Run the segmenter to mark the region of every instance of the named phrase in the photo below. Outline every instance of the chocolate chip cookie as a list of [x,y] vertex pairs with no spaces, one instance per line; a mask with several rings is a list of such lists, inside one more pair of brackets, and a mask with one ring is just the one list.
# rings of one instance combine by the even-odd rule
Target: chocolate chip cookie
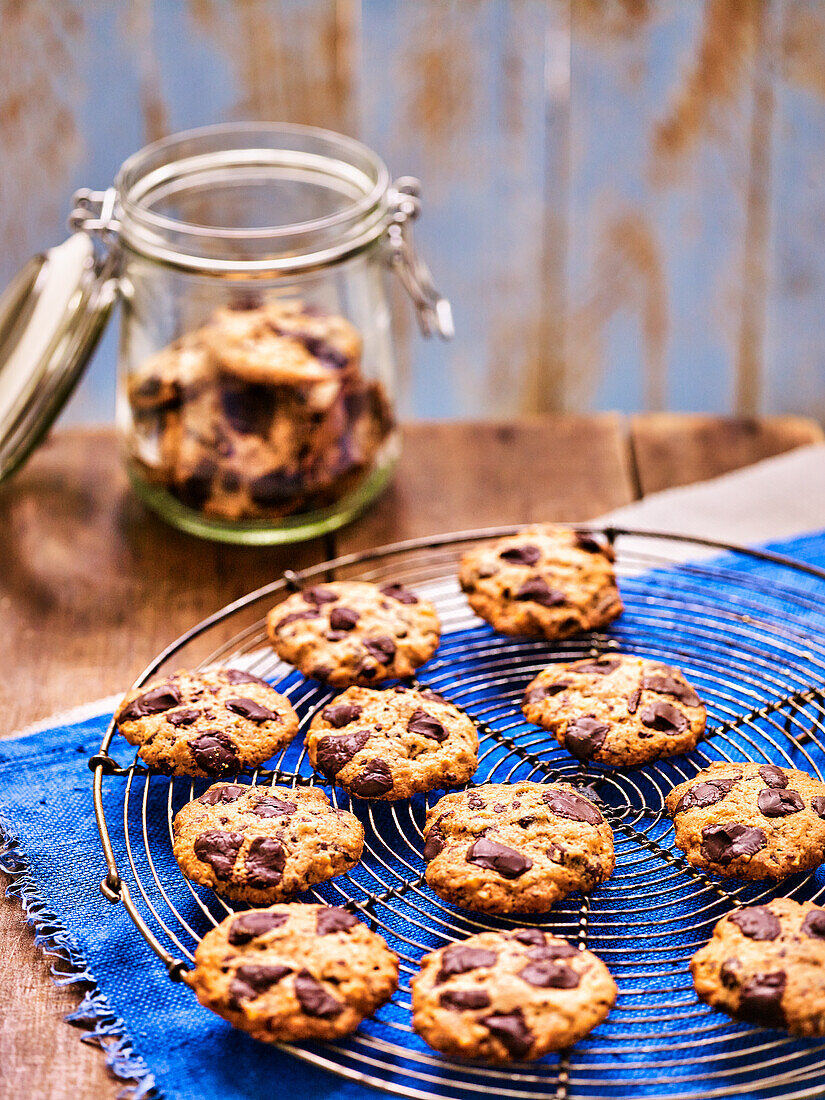
[[595,535],[552,525],[537,525],[512,536],[474,548],[463,557],[458,578],[473,610],[501,633],[561,639],[582,632],[605,627],[622,613],[623,608],[614,573],[612,548]]
[[548,911],[556,901],[575,891],[587,893],[609,877],[615,866],[613,835],[599,808],[588,798],[566,785],[522,781],[512,784],[490,784],[447,795],[428,810],[424,832],[427,883],[442,899],[472,910],[495,913],[540,913]]
[[593,760],[617,766],[637,766],[651,761],[689,751],[694,748],[705,729],[706,711],[698,696],[679,670],[652,660],[616,653],[599,657],[551,665],[535,678],[526,691],[523,710],[528,721],[552,731],[561,745],[580,761]]
[[361,336],[347,320],[296,300],[254,299],[216,312],[203,326],[187,333],[143,363],[130,376],[127,388],[131,426],[126,438],[130,459],[142,479],[167,490],[182,504],[212,518],[231,521],[277,518],[298,512],[327,507],[357,488],[379,460],[388,461],[395,420],[383,384],[361,374]]
[[354,814],[332,807],[324,791],[313,787],[295,788],[216,784],[181,809],[174,819],[174,856],[186,877],[232,899],[263,905],[288,898],[314,884],[323,882],[352,868],[362,856],[364,829]]
[[398,981],[398,959],[383,939],[345,909],[294,903],[230,915],[204,936],[195,953],[195,968],[186,977],[201,1003],[236,1026],[267,1042],[306,1039],[332,1039],[349,1033],[392,996]]
[[801,771],[753,763],[715,763],[672,790],[665,802],[674,822],[675,842],[692,864],[722,875],[756,880],[784,878],[794,873],[813,869],[825,860],[825,784]]
[[333,782],[360,798],[396,800],[410,797],[414,793],[459,786],[469,781],[477,769],[478,739],[475,727],[468,717],[436,693],[399,687],[384,691],[352,686],[316,714],[306,735],[306,747],[313,767]]
[[718,922],[710,942],[693,956],[690,968],[697,994],[705,1002],[735,1018],[767,1027],[780,1028],[800,1036],[825,1036],[825,910],[808,902],[801,904],[791,899],[779,898],[762,905],[738,909]]
[[365,686],[389,679],[408,677],[434,653],[440,641],[440,623],[434,607],[400,584],[386,582],[380,585],[357,581],[342,581],[313,586],[291,596],[271,610],[267,618],[267,630],[271,643],[280,657],[294,665],[305,675],[338,687],[360,684]]
[[418,974],[412,980],[413,1027],[430,1046],[449,1055],[500,1063],[515,1060],[533,1060],[575,1044],[605,1019],[616,1000],[617,987],[606,966],[597,956],[532,927],[508,932],[484,932],[425,955]]
[[217,777],[237,775],[242,769],[257,767],[288,745],[298,731],[298,719],[289,701],[262,679],[238,669],[213,669],[205,672],[182,671],[130,692],[115,712],[115,722],[120,733],[132,744],[139,745],[138,754],[150,767],[166,774]]

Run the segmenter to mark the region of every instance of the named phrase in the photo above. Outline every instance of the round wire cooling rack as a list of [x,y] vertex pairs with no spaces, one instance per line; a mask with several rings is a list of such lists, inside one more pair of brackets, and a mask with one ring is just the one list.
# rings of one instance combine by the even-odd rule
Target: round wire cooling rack
[[[732,1021],[696,1000],[688,968],[691,954],[709,938],[715,922],[733,907],[781,895],[820,902],[825,894],[825,867],[775,884],[716,879],[689,865],[674,844],[663,800],[672,787],[715,760],[771,762],[825,777],[825,571],[778,556],[705,540],[612,528],[601,531],[613,544],[625,612],[608,630],[557,643],[498,635],[470,611],[456,581],[457,563],[468,545],[515,532],[513,527],[415,540],[341,558],[280,578],[203,621],[158,655],[136,683],[182,667],[239,666],[267,679],[291,698],[304,727],[335,692],[301,676],[275,656],[265,641],[266,610],[306,583],[335,579],[395,580],[434,601],[443,625],[442,644],[415,681],[442,693],[476,720],[481,746],[475,783],[565,780],[597,794],[615,833],[615,874],[589,897],[568,897],[544,917],[512,920],[462,910],[441,901],[424,883],[422,831],[426,809],[442,791],[396,803],[353,802],[311,771],[300,736],[266,768],[244,778],[259,785],[323,784],[335,805],[352,808],[365,825],[363,860],[354,869],[302,896],[357,911],[400,956],[400,983],[395,997],[353,1035],[336,1043],[278,1044],[301,1059],[397,1096],[467,1100],[492,1092],[508,1100],[628,1097],[701,1099],[728,1096],[791,1098],[821,1095],[825,1072],[825,1039],[806,1040]],[[532,1062],[493,1067],[446,1058],[430,1050],[410,1028],[410,980],[425,952],[476,932],[527,924],[547,929],[593,950],[608,964],[620,987],[617,1004],[607,1021],[573,1049]],[[681,666],[708,705],[708,733],[695,752],[630,771],[576,763],[549,734],[526,723],[519,707],[525,686],[543,666],[616,649]],[[91,764],[95,807],[108,873],[100,888],[110,901],[124,904],[138,931],[177,981],[188,971],[199,939],[235,907],[183,877],[171,855],[172,818],[206,783],[151,773],[135,756],[119,762],[124,744],[111,724]]]

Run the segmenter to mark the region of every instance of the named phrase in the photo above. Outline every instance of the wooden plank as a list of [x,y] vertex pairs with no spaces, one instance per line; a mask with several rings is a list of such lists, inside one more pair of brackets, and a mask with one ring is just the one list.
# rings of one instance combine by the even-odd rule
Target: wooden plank
[[821,426],[808,418],[789,416],[758,420],[670,414],[638,415],[631,420],[631,442],[642,495],[711,478],[808,444],[821,442],[825,437]]
[[0,1050],[2,1054],[2,1072],[0,1076],[0,1098],[11,1100],[27,1097],[31,1100],[114,1100],[123,1086],[110,1073],[99,1050],[94,1045],[80,1043],[81,1032],[63,1023],[63,1017],[77,1007],[81,994],[74,988],[58,988],[50,979],[47,962],[40,950],[35,948],[33,931],[27,927],[18,902],[2,897],[2,886],[6,878],[0,873],[0,938],[4,946],[0,963],[0,983],[4,1004],[0,1017]]
[[[384,156],[394,174],[414,174],[422,180],[422,215],[414,232],[439,288],[452,300],[459,338],[447,345],[424,341],[407,327],[402,331],[400,409],[404,417],[498,417],[549,408],[559,399],[550,391],[560,372],[547,341],[556,335],[548,313],[561,293],[563,250],[547,253],[556,243],[545,239],[545,193],[549,176],[545,111],[545,41],[551,8],[544,0],[476,0],[471,5],[461,0],[363,0],[360,70],[361,138]],[[401,302],[403,324],[409,320],[409,302]]]
[[633,500],[635,496],[622,419],[612,413],[587,417],[563,416],[513,422],[422,423],[406,427],[405,446],[395,483],[377,505],[354,525],[340,533],[336,543],[342,553],[410,537],[502,524],[546,520],[583,520]]
[[128,488],[111,430],[70,430],[56,434],[0,495],[0,620],[0,668],[19,670],[22,679],[0,678],[0,710],[5,734],[61,709],[122,690],[130,684],[153,655],[196,622],[241,595],[276,578],[287,567],[297,568],[323,559],[329,553],[321,540],[285,549],[233,547],[199,540],[171,529],[142,506]]

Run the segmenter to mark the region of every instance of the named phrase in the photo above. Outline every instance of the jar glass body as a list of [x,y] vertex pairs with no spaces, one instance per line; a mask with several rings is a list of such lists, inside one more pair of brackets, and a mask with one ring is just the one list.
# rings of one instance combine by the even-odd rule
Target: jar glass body
[[382,163],[356,142],[307,127],[215,127],[150,147],[125,165],[118,180],[121,318],[117,423],[127,470],[138,494],[170,522],[193,533],[227,541],[260,544],[297,541],[342,526],[385,486],[400,449],[395,420],[395,372],[385,244],[389,186]]

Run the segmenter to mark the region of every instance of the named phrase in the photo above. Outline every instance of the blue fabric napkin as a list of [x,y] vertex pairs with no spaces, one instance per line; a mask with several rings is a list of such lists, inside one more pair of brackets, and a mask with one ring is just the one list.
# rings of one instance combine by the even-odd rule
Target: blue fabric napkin
[[[432,1089],[449,1097],[455,1083],[438,1070],[438,1060],[410,1029],[407,1010],[390,1003],[363,1030],[373,1041],[371,1067],[356,1057],[343,1060],[356,1080],[345,1080],[273,1047],[257,1043],[200,1007],[187,987],[173,982],[136,932],[122,905],[107,904],[98,890],[105,868],[92,808],[88,758],[96,752],[110,716],[104,713],[0,743],[0,866],[13,876],[9,893],[21,900],[40,947],[52,957],[56,981],[89,983],[90,991],[69,1021],[87,1029],[86,1041],[97,1043],[134,1100],[157,1092],[170,1100],[259,1100],[274,1096],[330,1096],[345,1100],[377,1095],[357,1082],[359,1068],[399,1084],[410,1079],[381,1044],[403,1044]],[[825,643],[825,584],[760,560],[731,555],[713,562],[713,575],[702,562],[642,573],[622,581],[627,611],[609,633],[619,648],[653,654],[681,665],[709,704],[709,722],[723,729],[698,749],[694,763],[664,763],[657,774],[675,782],[712,759],[752,758],[825,770],[823,751],[803,738],[789,751],[777,732],[779,719],[764,704],[789,691],[802,691],[825,680],[818,647]],[[732,1074],[748,1062],[752,1031],[697,1004],[687,975],[659,965],[657,952],[691,954],[730,905],[711,893],[698,925],[690,898],[673,905],[653,932],[644,913],[612,917],[623,887],[608,882],[591,897],[589,946],[602,955],[619,980],[621,1009],[577,1048],[570,1065],[570,1095],[678,1095],[701,1091],[702,1070],[691,1064],[690,1048],[650,1086],[644,1058],[665,1053],[684,1021],[661,1020],[655,1008],[679,998],[696,1017],[696,1043],[712,1026],[716,1053],[729,1059]],[[551,738],[522,722],[518,705],[523,687],[554,651],[543,643],[510,642],[481,627],[445,637],[436,657],[421,671],[421,679],[453,698],[498,735],[483,759],[476,782],[577,775],[577,767]],[[421,953],[442,942],[434,928],[452,936],[473,933],[473,916],[443,904],[417,881],[422,871],[419,835],[426,805],[419,797],[403,807],[358,807],[376,856],[354,870],[347,893],[379,899],[367,913],[402,958],[403,986]],[[163,923],[186,944],[185,920],[200,934],[209,926],[203,908],[220,914],[208,891],[193,891],[184,883],[169,850],[167,780],[135,780],[126,814],[130,837],[139,837],[145,803],[148,846],[135,845],[130,853],[141,880],[151,883],[156,914],[138,897],[146,920],[163,936]],[[666,875],[672,839],[667,819],[645,826],[644,813],[662,794],[645,771],[624,777],[591,768],[601,797],[628,810],[616,829],[617,863],[645,889],[645,877]],[[699,612],[689,631],[682,632],[683,610],[669,617],[649,595],[668,589],[685,606],[720,580],[720,569],[734,577],[749,573],[749,582],[708,624]],[[780,1053],[799,1088],[816,1081],[825,1057],[823,1042],[783,1042]],[[118,863],[129,874],[123,827],[124,778],[104,779],[106,809]],[[772,547],[801,561],[825,567],[825,533]],[[574,939],[583,930],[578,898],[569,898],[555,908],[547,926]],[[783,636],[764,637],[748,626],[750,610],[780,618],[789,606],[788,583],[796,592]],[[794,732],[823,718],[816,704],[801,694],[797,710],[780,718]],[[725,682],[725,660],[731,646],[748,657],[748,671],[738,670],[735,694]],[[548,1057],[530,1087],[555,1094],[557,1057]],[[496,687],[495,660],[519,672],[503,693]],[[317,687],[300,687],[295,676],[285,682],[300,710]],[[630,1092],[610,1090],[617,1065],[633,1085]],[[643,1051],[634,1040],[640,1017],[652,1019]],[[332,904],[345,900],[340,887],[331,882],[319,891]],[[311,774],[296,745],[284,765]],[[797,896],[809,896],[825,884],[821,869]],[[181,918],[172,918],[157,898],[166,890]],[[176,782],[172,813],[192,794]],[[603,1066],[604,1074],[576,1070],[579,1052],[589,1065]],[[126,765],[133,750],[119,742],[112,752]],[[758,896],[762,887],[735,885],[742,899]],[[494,1071],[492,1079],[506,1095],[507,1071]],[[754,1078],[749,1096],[774,1096]],[[323,1056],[323,1047],[306,1047],[308,1057]],[[792,667],[783,667],[784,650],[793,651]],[[480,1081],[469,1068],[464,1082]]]

